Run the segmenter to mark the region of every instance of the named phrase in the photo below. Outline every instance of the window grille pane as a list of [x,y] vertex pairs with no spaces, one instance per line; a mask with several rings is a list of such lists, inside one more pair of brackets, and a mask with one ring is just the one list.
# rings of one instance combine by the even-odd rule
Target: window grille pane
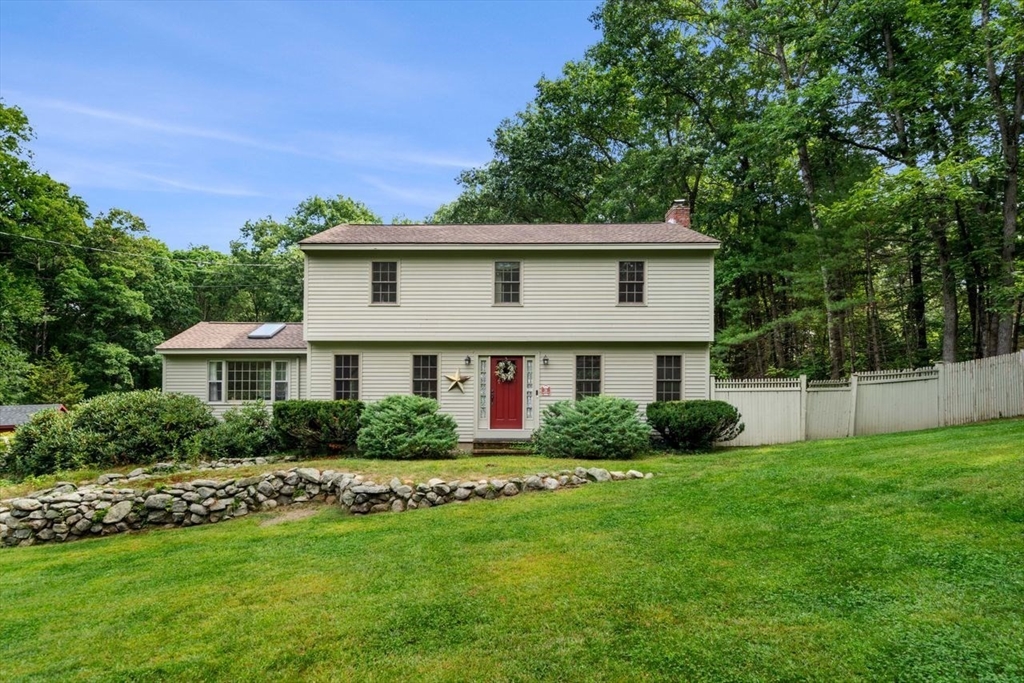
[[438,399],[438,360],[436,355],[413,355],[413,395],[434,399]]
[[359,356],[355,354],[335,355],[335,399],[344,400],[354,400],[359,398]]
[[643,303],[645,278],[643,261],[619,261],[619,270],[618,299],[619,303]]
[[520,276],[520,262],[500,262],[495,262],[495,303],[502,304],[520,304],[520,287],[521,283]]
[[260,400],[269,401],[271,397],[271,388],[272,374],[270,361],[229,361],[227,365],[227,401],[251,401]]
[[656,400],[663,401],[673,401],[682,400],[682,357],[678,355],[671,356],[657,356],[657,373]]
[[600,395],[601,387],[601,355],[587,355],[585,356],[576,356],[576,400],[591,396]]
[[371,266],[372,270],[371,283],[372,303],[397,303],[398,283],[398,262],[372,262]]

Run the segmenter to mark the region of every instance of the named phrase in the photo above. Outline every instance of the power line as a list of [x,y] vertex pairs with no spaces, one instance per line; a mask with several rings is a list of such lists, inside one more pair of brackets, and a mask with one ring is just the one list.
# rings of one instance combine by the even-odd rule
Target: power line
[[268,264],[202,261],[169,257],[152,254],[143,254],[106,249],[40,238],[0,231],[0,235],[8,236],[38,242],[92,251],[116,254],[137,257],[146,257],[178,263],[192,264],[200,266],[254,267],[273,268],[286,268],[293,264]]

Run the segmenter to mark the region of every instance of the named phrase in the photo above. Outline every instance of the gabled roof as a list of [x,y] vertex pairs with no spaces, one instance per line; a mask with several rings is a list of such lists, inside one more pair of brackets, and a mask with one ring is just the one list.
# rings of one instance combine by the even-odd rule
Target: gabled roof
[[676,223],[602,224],[424,225],[339,225],[300,241],[300,246],[310,247],[332,245],[364,246],[375,245],[397,245],[506,246],[524,245],[537,246],[547,245],[554,246],[620,245],[633,247],[683,245],[717,249],[719,241]]
[[157,346],[156,351],[217,350],[305,350],[306,345],[303,339],[303,323],[288,323],[271,338],[249,338],[249,334],[264,325],[264,323],[242,322],[200,322]]
[[10,429],[21,425],[27,423],[34,413],[49,409],[55,409],[66,412],[66,408],[61,404],[27,404],[25,405],[8,405],[0,406],[0,429]]

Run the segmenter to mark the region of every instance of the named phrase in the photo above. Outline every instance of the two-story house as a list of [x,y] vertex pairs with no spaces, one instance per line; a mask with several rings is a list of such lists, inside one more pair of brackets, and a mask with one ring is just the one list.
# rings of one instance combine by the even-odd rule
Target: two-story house
[[664,223],[553,225],[340,225],[301,241],[306,263],[303,324],[200,323],[157,347],[164,359],[164,390],[199,395],[218,412],[247,400],[296,398],[377,400],[392,394],[414,394],[433,398],[458,422],[460,442],[527,438],[538,425],[544,406],[556,401],[601,394],[631,398],[643,407],[652,400],[708,398],[709,348],[713,338],[713,258],[720,242],[689,229],[689,212],[684,202],[674,203]]

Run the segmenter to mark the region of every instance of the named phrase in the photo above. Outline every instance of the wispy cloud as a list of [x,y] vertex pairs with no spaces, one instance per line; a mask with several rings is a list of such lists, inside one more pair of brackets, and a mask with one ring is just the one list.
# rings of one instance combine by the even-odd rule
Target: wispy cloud
[[417,166],[462,169],[482,165],[481,160],[414,148],[402,140],[391,138],[384,139],[373,136],[322,134],[312,133],[305,136],[306,145],[283,144],[214,128],[175,123],[129,113],[110,110],[58,99],[33,97],[19,93],[7,93],[19,102],[64,113],[86,117],[167,135],[212,141],[266,151],[337,163],[354,163],[368,166],[398,168],[404,166]]
[[161,133],[216,141],[270,151],[307,156],[311,155],[295,147],[265,141],[216,129],[176,124],[145,117],[103,109],[61,100],[18,95],[18,100],[23,103],[112,122]]
[[147,172],[124,165],[106,163],[102,164],[73,157],[56,156],[49,158],[53,166],[49,171],[53,177],[74,187],[87,187],[122,190],[168,192],[183,192],[232,197],[261,197],[267,195],[236,185],[212,183],[203,183]]

